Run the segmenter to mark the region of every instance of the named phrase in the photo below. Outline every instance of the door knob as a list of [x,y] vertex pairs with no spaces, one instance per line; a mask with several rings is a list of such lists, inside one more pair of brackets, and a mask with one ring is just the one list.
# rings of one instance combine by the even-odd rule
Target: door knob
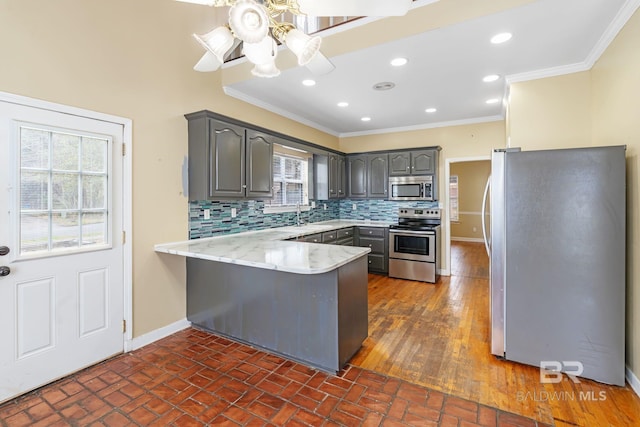
[[0,266],[0,277],[8,276],[9,275],[11,271],[9,267],[5,266]]
[[0,246],[0,256],[4,256],[8,254],[10,252],[10,248],[6,246]]

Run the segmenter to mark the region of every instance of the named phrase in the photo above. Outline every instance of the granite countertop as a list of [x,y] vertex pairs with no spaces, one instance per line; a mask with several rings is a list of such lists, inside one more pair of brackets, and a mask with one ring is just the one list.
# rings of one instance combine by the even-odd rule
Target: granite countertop
[[290,241],[285,240],[301,236],[356,226],[381,227],[388,227],[391,222],[354,220],[332,220],[296,226],[290,226],[238,233],[193,240],[155,245],[156,252],[208,260],[301,274],[317,274],[331,271],[369,253],[370,248]]

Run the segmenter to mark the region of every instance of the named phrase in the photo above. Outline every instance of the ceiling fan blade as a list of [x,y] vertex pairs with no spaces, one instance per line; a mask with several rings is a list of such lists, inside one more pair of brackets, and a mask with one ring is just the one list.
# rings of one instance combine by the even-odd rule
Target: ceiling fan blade
[[201,72],[210,72],[215,71],[220,68],[221,64],[213,53],[207,51],[194,67],[194,70]]
[[400,16],[405,15],[411,6],[413,0],[352,0],[348,1],[342,0],[297,0],[301,12],[310,16]]
[[312,60],[305,65],[313,74],[318,75],[322,75],[327,74],[335,69],[335,65],[326,57],[319,51],[315,55]]

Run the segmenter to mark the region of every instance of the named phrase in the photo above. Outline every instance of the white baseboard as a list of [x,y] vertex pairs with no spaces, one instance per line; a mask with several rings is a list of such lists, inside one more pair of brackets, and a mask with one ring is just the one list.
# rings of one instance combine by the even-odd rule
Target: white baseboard
[[638,378],[629,367],[630,366],[626,366],[626,377],[627,381],[636,394],[640,397],[640,381]]
[[485,241],[481,238],[476,238],[458,237],[451,237],[451,241],[471,242],[475,242],[482,243]]
[[191,326],[191,323],[186,318],[137,337],[132,339],[131,341],[125,342],[125,352],[133,351],[166,337],[187,328]]

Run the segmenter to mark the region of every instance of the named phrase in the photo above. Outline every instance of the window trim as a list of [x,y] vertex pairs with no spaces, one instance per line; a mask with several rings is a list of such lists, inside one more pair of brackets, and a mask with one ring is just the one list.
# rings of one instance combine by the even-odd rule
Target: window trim
[[[270,199],[269,204],[265,203],[263,211],[264,214],[282,213],[293,212],[297,212],[298,206],[294,204],[284,205],[274,205],[270,203],[274,200]],[[300,212],[308,212],[311,208],[309,198],[309,185],[311,185],[309,181],[309,175],[306,173],[306,190],[305,195],[308,203],[300,205]],[[286,153],[274,152],[273,156],[284,158],[294,159],[303,163],[303,165],[308,162],[308,157],[297,156]],[[274,178],[274,184],[276,182]],[[275,176],[275,169],[274,174]]]
[[[113,247],[114,234],[112,213],[113,207],[113,194],[112,183],[114,142],[112,136],[89,132],[78,132],[77,130],[39,123],[15,120],[12,127],[12,137],[17,140],[12,162],[16,168],[11,180],[14,184],[15,196],[11,203],[16,214],[12,221],[15,239],[14,245],[17,249],[13,261],[41,259],[107,250]],[[46,211],[40,210],[22,210],[21,199],[21,184],[19,180],[22,173],[21,158],[20,141],[22,128],[88,137],[107,141],[107,149],[106,168],[105,172],[87,172],[78,171],[78,175],[105,176],[107,182],[105,190],[107,191],[105,208],[94,209],[88,208],[68,209],[53,209],[52,204]],[[48,212],[48,214],[65,212],[78,213],[79,217],[79,227],[82,227],[81,212],[91,212],[104,211],[106,219],[105,225],[106,229],[106,241],[101,244],[53,250],[49,247],[46,251],[30,252],[21,252],[22,239],[21,217],[23,212],[29,213]],[[49,166],[46,170],[50,177],[53,172],[69,172],[53,170],[50,157]],[[49,235],[49,243],[51,243],[51,229]],[[45,171],[44,169],[36,168],[40,171]],[[51,192],[48,197],[52,197]]]
[[[456,223],[460,222],[460,207],[459,205],[460,199],[459,190],[460,192],[459,183],[459,179],[458,175],[450,175],[449,180],[449,214],[450,222]],[[454,197],[452,194],[451,187],[453,183],[452,181],[455,181],[456,196]],[[455,198],[455,215],[453,214],[454,204],[452,202]]]

